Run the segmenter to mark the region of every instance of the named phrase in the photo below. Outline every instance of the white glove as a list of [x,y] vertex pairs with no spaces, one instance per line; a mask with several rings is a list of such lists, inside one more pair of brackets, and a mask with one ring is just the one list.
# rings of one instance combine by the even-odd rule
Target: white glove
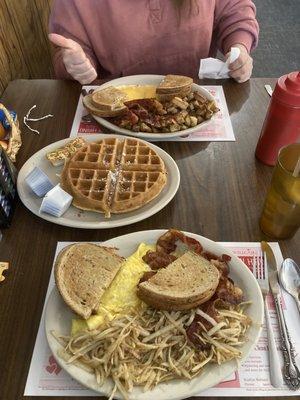
[[[245,46],[241,44],[235,44],[231,46],[234,47],[238,47],[240,50],[240,54],[238,58],[232,63],[228,65],[229,71],[229,75],[238,82],[241,83],[246,81],[250,79],[252,73],[253,65],[253,60],[249,54]],[[226,54],[226,59],[229,57],[230,53],[230,52]]]
[[51,42],[57,46],[61,47],[62,55],[63,62],[67,71],[75,80],[79,81],[82,85],[90,83],[97,78],[97,73],[95,69],[88,58],[80,45],[76,42],[70,39],[65,38],[64,36],[53,33],[48,35]]

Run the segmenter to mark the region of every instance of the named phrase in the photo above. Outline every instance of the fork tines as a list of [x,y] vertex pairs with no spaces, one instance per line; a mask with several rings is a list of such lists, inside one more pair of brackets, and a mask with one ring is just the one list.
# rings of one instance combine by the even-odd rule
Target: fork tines
[[253,264],[253,273],[256,278],[262,292],[264,296],[268,294],[269,292],[269,286],[267,270],[266,255],[267,254],[263,253],[263,256],[254,256],[252,266]]

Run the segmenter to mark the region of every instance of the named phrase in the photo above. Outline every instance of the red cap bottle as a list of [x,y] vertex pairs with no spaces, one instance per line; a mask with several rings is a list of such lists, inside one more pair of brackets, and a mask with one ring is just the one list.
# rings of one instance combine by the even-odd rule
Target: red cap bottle
[[300,140],[300,71],[296,71],[280,77],[274,90],[257,146],[255,155],[259,160],[268,165],[275,166],[277,159],[279,150],[284,146],[296,142]]

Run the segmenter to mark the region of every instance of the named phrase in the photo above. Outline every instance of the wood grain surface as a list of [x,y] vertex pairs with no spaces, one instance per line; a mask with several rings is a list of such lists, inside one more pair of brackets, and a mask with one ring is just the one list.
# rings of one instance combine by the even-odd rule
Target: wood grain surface
[[18,78],[51,78],[53,74],[50,45],[47,37],[48,21],[52,0],[1,0],[0,5],[0,95],[3,91],[9,82]]
[[[258,220],[273,169],[262,164],[255,159],[254,152],[270,98],[264,90],[264,84],[268,83],[274,86],[275,80],[261,78],[242,84],[231,81],[204,82],[223,85],[236,137],[236,142],[192,142],[180,143],[162,142],[157,144],[169,153],[177,162],[181,175],[181,184],[177,194],[167,207],[148,219],[128,226],[106,230],[83,230],[59,226],[43,220],[34,215],[18,202],[11,227],[3,232],[3,237],[0,243],[0,261],[8,261],[10,265],[5,281],[0,284],[0,318],[1,324],[0,347],[0,375],[1,399],[9,400],[22,399],[33,349],[42,311],[57,241],[103,241],[119,235],[141,230],[175,227],[184,230],[200,234],[216,241],[259,241],[266,238],[259,229]],[[30,132],[21,124],[24,143],[18,156],[17,167],[20,168],[29,157],[45,146],[69,135],[80,92],[79,84],[72,82],[49,80],[16,80],[9,84],[1,100],[7,107],[17,111],[20,121],[34,103],[38,106],[34,115],[54,114],[54,118],[36,123],[35,127],[41,131],[40,136]],[[299,245],[300,231],[294,238],[280,243],[284,257],[291,257],[300,263],[300,250]],[[67,400],[71,397],[58,397],[56,399]],[[43,397],[31,398],[37,400]]]

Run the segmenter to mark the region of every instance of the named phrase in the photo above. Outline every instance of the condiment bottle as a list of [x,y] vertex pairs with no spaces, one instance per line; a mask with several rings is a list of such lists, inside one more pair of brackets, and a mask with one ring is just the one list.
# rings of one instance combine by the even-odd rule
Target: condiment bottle
[[265,164],[272,166],[276,164],[279,151],[282,147],[300,140],[300,71],[295,71],[283,76],[279,78],[273,93],[271,100],[257,145],[255,154],[257,158]]

